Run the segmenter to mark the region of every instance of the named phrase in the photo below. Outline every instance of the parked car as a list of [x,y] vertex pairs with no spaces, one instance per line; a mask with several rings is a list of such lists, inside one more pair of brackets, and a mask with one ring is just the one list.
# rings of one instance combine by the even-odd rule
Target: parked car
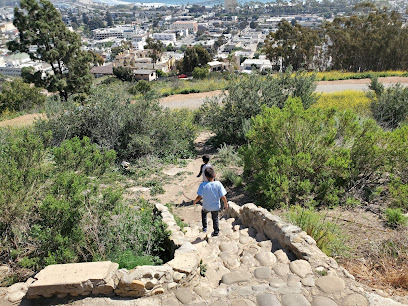
[[187,75],[183,74],[181,74],[177,76],[179,77],[177,78],[187,78]]

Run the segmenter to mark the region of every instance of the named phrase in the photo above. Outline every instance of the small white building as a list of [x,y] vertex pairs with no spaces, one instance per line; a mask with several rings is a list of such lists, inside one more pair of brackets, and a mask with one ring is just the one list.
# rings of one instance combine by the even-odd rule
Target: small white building
[[244,73],[251,74],[254,68],[255,69],[261,71],[265,70],[266,69],[272,69],[272,66],[270,60],[264,59],[247,59],[241,64],[240,69],[241,73]]
[[152,81],[156,79],[157,79],[156,71],[154,70],[141,69],[139,70],[133,70],[134,75],[136,80],[141,80]]
[[206,64],[210,67],[209,70],[210,72],[221,71],[226,70],[226,63],[218,61],[211,61],[213,62],[209,62]]

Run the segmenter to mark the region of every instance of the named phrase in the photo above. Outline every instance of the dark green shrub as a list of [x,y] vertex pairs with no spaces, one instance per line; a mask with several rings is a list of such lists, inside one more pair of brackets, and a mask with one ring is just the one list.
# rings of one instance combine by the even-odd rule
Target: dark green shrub
[[306,205],[324,205],[333,206],[339,204],[346,194],[351,191],[359,192],[370,186],[376,186],[385,168],[386,162],[386,151],[384,147],[384,131],[372,120],[362,120],[356,115],[349,111],[343,112],[337,112],[333,110],[311,109],[305,110],[299,98],[288,100],[284,109],[263,107],[262,113],[253,120],[251,128],[248,134],[248,145],[243,149],[245,174],[249,182],[249,189],[260,198],[260,203],[269,208],[298,203]]
[[87,175],[102,175],[112,164],[116,157],[115,151],[111,150],[103,152],[94,144],[91,144],[89,138],[85,137],[81,140],[77,137],[73,138],[62,142],[60,146],[53,149],[54,159],[58,168],[62,171],[79,171]]
[[219,141],[229,144],[241,144],[245,143],[245,135],[250,126],[250,118],[260,113],[263,104],[270,107],[275,106],[282,108],[288,97],[300,97],[305,108],[307,108],[316,101],[317,97],[314,91],[316,87],[314,75],[308,77],[305,73],[298,72],[293,76],[290,68],[284,74],[280,74],[276,77],[271,75],[265,76],[252,75],[248,76],[242,76],[237,79],[230,82],[228,95],[223,96],[220,104],[218,99],[206,102],[200,109],[201,123],[215,132]]

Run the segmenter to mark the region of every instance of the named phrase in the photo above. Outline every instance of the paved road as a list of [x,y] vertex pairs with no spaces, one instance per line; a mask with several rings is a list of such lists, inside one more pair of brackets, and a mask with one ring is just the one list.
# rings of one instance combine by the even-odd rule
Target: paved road
[[[218,97],[222,92],[218,90],[216,91],[184,95],[175,95],[163,98],[160,101],[163,106],[171,108],[186,108],[197,109],[203,104],[206,99],[214,97]],[[316,89],[316,92],[321,93],[328,93],[340,91],[351,90],[364,91],[368,90],[369,80],[366,79],[362,80],[355,80],[333,81],[327,81],[319,82]],[[408,85],[408,78],[398,78],[390,77],[388,78],[384,78],[381,80],[385,87],[388,87],[397,83],[403,83],[404,87]]]

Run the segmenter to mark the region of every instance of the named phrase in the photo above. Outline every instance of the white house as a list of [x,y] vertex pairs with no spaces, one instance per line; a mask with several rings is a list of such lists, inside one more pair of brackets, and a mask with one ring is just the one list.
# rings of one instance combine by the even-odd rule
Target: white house
[[251,74],[253,69],[256,69],[262,71],[266,69],[272,69],[272,66],[270,60],[264,59],[246,59],[241,65],[240,69],[241,73],[244,73]]

